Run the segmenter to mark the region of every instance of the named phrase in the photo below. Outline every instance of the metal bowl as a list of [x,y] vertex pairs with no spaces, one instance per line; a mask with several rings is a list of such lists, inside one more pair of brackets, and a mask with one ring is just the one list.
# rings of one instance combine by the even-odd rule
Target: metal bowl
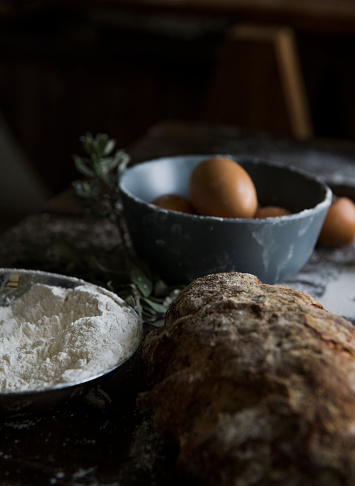
[[284,206],[292,212],[290,216],[262,219],[232,219],[193,215],[166,210],[149,203],[152,199],[165,193],[177,193],[187,197],[189,178],[193,168],[203,160],[214,155],[187,155],[156,159],[132,166],[121,176],[120,183],[125,217],[134,248],[139,256],[150,264],[153,269],[169,282],[184,284],[206,274],[235,271],[250,273],[259,277],[264,283],[273,283],[281,281],[296,273],[306,263],[314,248],[332,197],[331,189],[322,181],[311,175],[291,167],[245,156],[228,156],[243,166],[250,175],[256,187],[259,201],[262,205],[275,205]]
[[5,268],[0,270],[0,306],[10,306],[16,299],[29,290],[34,283],[39,283],[67,289],[72,289],[78,286],[84,286],[99,294],[104,294],[126,309],[132,325],[136,327],[136,339],[129,350],[115,365],[108,369],[103,369],[94,375],[86,377],[82,380],[39,389],[7,392],[0,392],[0,414],[12,414],[35,413],[50,409],[71,399],[82,394],[90,387],[94,386],[98,381],[108,377],[113,373],[124,369],[124,365],[136,352],[140,346],[143,334],[142,324],[138,316],[133,309],[126,304],[123,300],[113,293],[101,287],[89,283],[77,278],[51,273],[32,270]]

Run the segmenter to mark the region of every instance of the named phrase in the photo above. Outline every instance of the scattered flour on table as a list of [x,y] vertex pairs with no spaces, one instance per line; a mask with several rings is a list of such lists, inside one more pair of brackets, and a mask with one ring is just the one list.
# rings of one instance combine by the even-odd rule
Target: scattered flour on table
[[41,284],[34,284],[28,291],[7,307],[0,307],[0,392],[6,392],[43,389],[59,385],[68,384],[92,377],[115,366],[119,361],[136,348],[141,339],[141,328],[138,318],[129,308],[112,298],[109,293],[102,293],[88,286],[79,286],[72,289],[67,289]]
[[325,288],[325,290],[322,296],[317,298],[321,304],[329,311],[343,316],[353,321],[355,320],[355,266],[350,266],[350,265],[343,268],[339,268],[332,281],[328,282]]

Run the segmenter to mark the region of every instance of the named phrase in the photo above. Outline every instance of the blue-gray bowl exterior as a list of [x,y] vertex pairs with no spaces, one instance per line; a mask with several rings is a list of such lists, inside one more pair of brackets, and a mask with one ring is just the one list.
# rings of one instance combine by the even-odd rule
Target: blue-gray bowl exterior
[[189,177],[194,167],[203,160],[213,155],[194,155],[161,158],[133,166],[126,171],[120,180],[125,217],[134,248],[139,256],[147,261],[155,271],[171,283],[187,283],[198,277],[212,273],[238,271],[254,274],[266,283],[279,282],[297,272],[308,260],[316,244],[332,195],[328,186],[317,178],[293,168],[245,156],[230,156],[247,170],[255,184],[259,201],[263,205],[275,205],[284,206],[292,212],[291,216],[262,219],[231,219],[192,215],[164,210],[149,203],[154,197],[167,193],[178,193],[187,197]]

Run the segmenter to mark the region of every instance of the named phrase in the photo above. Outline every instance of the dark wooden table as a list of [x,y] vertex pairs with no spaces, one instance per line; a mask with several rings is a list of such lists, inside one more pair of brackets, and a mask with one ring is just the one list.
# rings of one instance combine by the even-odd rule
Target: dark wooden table
[[[176,473],[174,465],[176,453],[173,447],[154,432],[150,419],[136,407],[136,397],[145,387],[139,351],[134,359],[107,381],[96,385],[85,394],[56,409],[30,416],[0,416],[0,484],[4,486],[31,485],[122,485],[127,486],[188,484]],[[187,153],[218,153],[229,154],[246,153],[300,167],[325,179],[339,195],[355,196],[355,146],[350,143],[337,143],[322,141],[303,143],[256,133],[248,133],[236,128],[186,124],[170,122],[154,127],[129,150],[134,163],[159,156]],[[70,198],[61,197],[51,202],[43,213],[32,215],[1,236],[0,267],[15,267],[23,264],[25,249],[32,245],[37,248],[47,248],[59,239],[64,239],[73,247],[84,250],[90,242],[95,241],[96,246],[105,251],[114,247],[117,241],[117,230],[110,222],[86,217]],[[286,283],[296,288],[305,290],[346,315],[355,323],[355,245],[340,249],[317,248],[304,269]],[[34,267],[42,270],[37,261],[33,260]],[[26,266],[32,266],[27,254]],[[62,274],[69,270],[63,267]],[[348,294],[341,292],[345,287]]]

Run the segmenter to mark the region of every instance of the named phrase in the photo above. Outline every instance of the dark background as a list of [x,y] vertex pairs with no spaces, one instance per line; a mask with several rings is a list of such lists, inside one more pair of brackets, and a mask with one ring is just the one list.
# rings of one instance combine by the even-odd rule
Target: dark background
[[[237,82],[231,93],[221,90],[220,95],[234,103],[235,109],[226,119],[208,109],[211,83],[217,69],[221,45],[229,28],[239,22],[227,16],[200,16],[195,12],[150,12],[116,8],[112,10],[74,6],[51,2],[12,7],[15,2],[3,2],[0,14],[0,114],[13,139],[50,196],[66,188],[72,179],[78,176],[72,161],[72,154],[81,152],[79,137],[86,132],[105,133],[116,139],[118,148],[127,148],[153,125],[167,119],[233,124],[247,128],[294,136],[287,120],[273,113],[273,101],[280,91],[278,80],[264,76],[259,68],[266,58],[261,51],[259,58],[251,56],[235,68],[243,74],[251,63],[259,82],[257,86],[259,100],[268,100],[270,115],[257,113],[266,107],[259,103],[254,106],[253,119],[245,115],[254,100],[250,93],[244,96]],[[314,136],[350,140],[355,139],[355,35],[348,31],[311,28],[300,21],[294,30]],[[0,158],[0,168],[3,172],[9,162]],[[239,108],[240,99],[245,100],[245,106]]]

